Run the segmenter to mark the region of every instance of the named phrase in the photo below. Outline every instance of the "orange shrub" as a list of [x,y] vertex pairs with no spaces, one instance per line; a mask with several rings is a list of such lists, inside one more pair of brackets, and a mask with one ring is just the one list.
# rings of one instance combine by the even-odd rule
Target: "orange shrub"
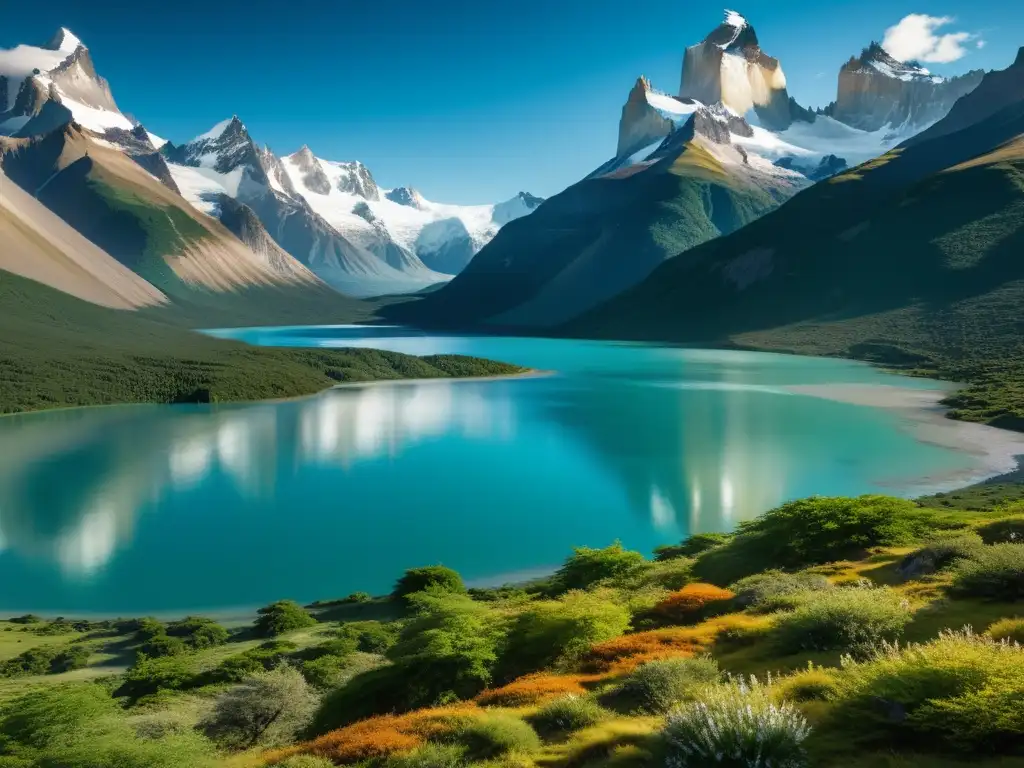
[[667,628],[626,635],[592,646],[584,660],[584,668],[597,672],[616,672],[629,671],[640,664],[651,660],[676,656],[689,656],[699,651],[705,643],[705,637],[689,628]]
[[654,611],[669,620],[683,622],[696,621],[726,607],[726,603],[735,596],[733,592],[710,584],[695,583],[687,585],[680,590],[671,594],[654,607]]
[[596,681],[599,677],[591,675],[559,675],[547,673],[535,673],[521,677],[502,687],[484,691],[476,697],[475,701],[482,706],[508,706],[513,707],[534,705],[568,694],[586,694],[585,683]]
[[324,757],[340,764],[354,763],[414,749],[430,738],[441,735],[454,729],[481,712],[476,706],[463,704],[450,707],[419,710],[401,715],[385,715],[373,717],[325,734],[312,741],[265,754],[264,761],[269,765],[274,765],[295,754],[309,754]]

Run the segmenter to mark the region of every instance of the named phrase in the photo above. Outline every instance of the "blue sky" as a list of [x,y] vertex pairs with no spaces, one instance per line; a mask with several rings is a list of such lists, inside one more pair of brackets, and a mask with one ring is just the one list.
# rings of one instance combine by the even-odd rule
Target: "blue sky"
[[[328,160],[363,160],[383,186],[412,185],[434,200],[463,204],[507,199],[522,189],[547,197],[580,178],[614,154],[620,109],[637,75],[646,74],[660,90],[677,91],[683,48],[702,39],[722,19],[722,4],[693,0],[418,0],[288,0],[176,0],[170,3],[141,3],[136,0],[51,0],[4,11],[0,47],[43,42],[60,26],[68,26],[90,47],[99,72],[109,80],[118,105],[158,134],[180,143],[237,112],[256,139],[284,155],[306,144]],[[792,95],[804,105],[821,106],[834,98],[839,65],[910,13],[953,18],[933,34],[960,33],[967,37],[944,41],[936,57],[946,59],[951,45],[967,52],[958,61],[927,64],[939,74],[1007,67],[1024,41],[1024,3],[999,0],[727,0],[755,26],[764,50],[782,61]]]

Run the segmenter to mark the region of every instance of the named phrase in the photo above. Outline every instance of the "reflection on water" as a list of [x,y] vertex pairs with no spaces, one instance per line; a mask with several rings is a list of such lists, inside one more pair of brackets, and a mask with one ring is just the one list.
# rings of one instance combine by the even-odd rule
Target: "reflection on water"
[[405,447],[442,435],[507,440],[514,436],[513,401],[509,398],[489,399],[476,389],[455,394],[455,385],[445,382],[338,388],[317,397],[288,403],[233,406],[221,409],[200,407],[87,409],[9,418],[0,427],[0,551],[9,547],[32,557],[50,558],[68,573],[86,573],[101,567],[132,534],[134,518],[148,502],[174,492],[194,490],[215,473],[231,479],[242,496],[273,498],[279,468],[312,463],[334,463],[345,469],[361,459],[399,455]]
[[122,407],[33,414],[0,420],[0,577],[7,586],[0,609],[91,611],[179,610],[251,605],[287,596],[302,599],[331,597],[357,590],[386,591],[402,568],[441,561],[478,580],[547,568],[561,561],[572,545],[602,546],[617,538],[642,551],[699,531],[725,530],[786,499],[811,493],[855,493],[873,490],[874,478],[899,474],[912,479],[967,460],[953,453],[912,441],[881,412],[786,393],[779,385],[827,375],[745,353],[695,353],[653,348],[518,340],[492,352],[482,340],[459,339],[457,350],[559,369],[558,376],[493,382],[436,382],[346,387],[303,400],[238,406]]

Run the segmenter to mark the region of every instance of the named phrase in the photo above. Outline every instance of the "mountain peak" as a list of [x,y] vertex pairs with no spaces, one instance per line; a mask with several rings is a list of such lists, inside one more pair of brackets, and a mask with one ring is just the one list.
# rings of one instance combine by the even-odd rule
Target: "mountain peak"
[[718,46],[722,50],[733,51],[759,47],[758,41],[755,30],[743,16],[733,10],[726,10],[724,21],[707,36],[703,42]]
[[215,141],[232,131],[238,132],[245,130],[245,126],[240,120],[237,115],[233,115],[231,118],[220,122],[215,125],[208,131],[196,137],[192,142],[209,141]]
[[1019,50],[1016,58],[1014,62],[1011,66],[1015,67],[1024,66],[1024,45]]
[[856,70],[869,74],[877,74],[905,81],[924,79],[937,83],[943,82],[944,78],[933,76],[925,67],[914,61],[901,61],[892,56],[883,46],[876,41],[872,41],[868,46],[862,50],[860,57],[852,57],[843,69]]
[[69,54],[74,52],[80,46],[84,46],[80,39],[65,27],[61,27],[44,47],[45,49]]

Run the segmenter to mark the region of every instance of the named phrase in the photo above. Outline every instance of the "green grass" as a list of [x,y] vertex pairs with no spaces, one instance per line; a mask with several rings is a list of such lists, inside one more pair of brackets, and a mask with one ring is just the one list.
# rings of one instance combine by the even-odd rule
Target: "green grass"
[[434,356],[419,358],[398,353],[365,349],[329,350],[272,349],[213,339],[136,313],[111,310],[89,304],[29,280],[0,272],[0,414],[59,407],[124,403],[223,402],[291,397],[315,393],[338,383],[392,379],[511,374],[522,370],[515,366],[459,356]]

